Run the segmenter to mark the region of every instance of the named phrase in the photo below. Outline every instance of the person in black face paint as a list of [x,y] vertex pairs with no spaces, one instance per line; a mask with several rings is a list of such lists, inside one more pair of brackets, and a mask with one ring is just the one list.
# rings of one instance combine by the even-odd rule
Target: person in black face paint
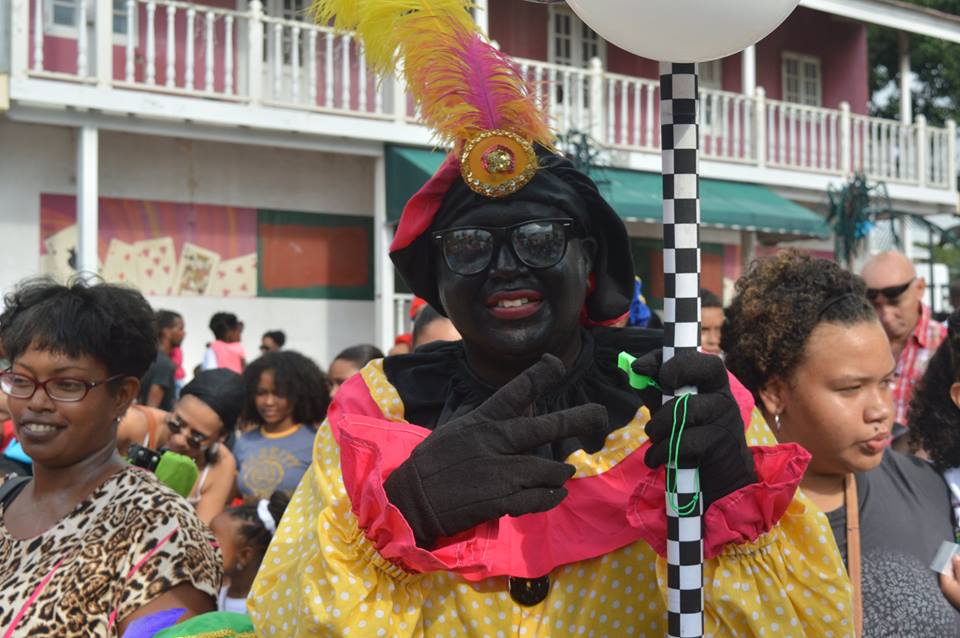
[[[816,540],[822,521],[794,495],[809,456],[795,444],[778,446],[748,397],[740,405],[720,358],[695,353],[662,363],[660,331],[612,328],[628,311],[635,284],[627,229],[589,177],[551,149],[551,133],[516,68],[476,33],[465,7],[455,0],[412,5],[394,0],[317,0],[317,18],[357,32],[377,70],[392,72],[398,51],[423,117],[454,150],[430,181],[407,203],[391,247],[391,257],[410,290],[453,321],[463,341],[430,343],[409,354],[372,361],[340,388],[314,444],[314,461],[292,499],[250,593],[248,607],[259,635],[330,635],[449,636],[495,634],[550,636],[586,633],[588,628],[612,635],[666,635],[665,578],[656,565],[667,552],[664,471],[673,411],[657,391],[635,392],[616,365],[621,350],[638,356],[634,370],[655,377],[666,392],[691,384],[700,392],[689,399],[679,458],[698,465],[705,515],[705,634],[753,636],[787,627],[797,636],[843,635],[851,624],[844,568],[835,549]],[[818,568],[816,598],[800,564]]]
[[[633,279],[626,229],[590,179],[561,157],[541,152],[539,172],[524,189],[496,201],[466,189],[455,164],[449,161],[406,208],[391,255],[411,289],[451,319],[464,340],[428,344],[410,354],[373,361],[341,388],[318,435],[314,461],[292,502],[251,593],[251,612],[259,631],[282,630],[270,601],[292,586],[325,600],[338,600],[335,614],[319,602],[296,614],[299,631],[335,627],[333,635],[379,627],[391,635],[412,635],[401,627],[432,627],[440,614],[461,613],[453,624],[468,623],[472,601],[483,611],[485,592],[503,592],[496,605],[508,622],[519,609],[584,609],[626,625],[636,621],[624,605],[613,608],[576,592],[597,591],[612,600],[611,584],[641,578],[655,584],[656,554],[666,554],[663,465],[672,418],[672,405],[662,409],[660,393],[632,391],[616,364],[620,350],[639,355],[637,369],[655,376],[667,391],[693,383],[701,392],[690,399],[680,457],[698,462],[706,512],[707,602],[746,586],[776,602],[779,623],[800,617],[809,586],[772,564],[805,560],[824,565],[828,583],[817,597],[844,605],[845,577],[836,549],[803,539],[821,524],[814,512],[793,501],[808,455],[795,444],[777,445],[762,419],[753,414],[749,437],[767,448],[748,448],[744,431],[753,407],[734,379],[733,391],[720,358],[694,354],[661,365],[659,330],[606,328],[628,311]],[[720,622],[754,636],[753,615],[765,611],[742,600],[720,614],[707,609],[708,629]],[[663,634],[666,615],[660,593],[641,597],[648,610],[645,634]],[[805,619],[809,636],[831,630],[841,614],[832,607],[832,622]],[[403,614],[412,586],[420,603],[412,617]],[[313,551],[306,540],[319,529],[323,551]],[[529,634],[548,636],[551,624],[539,624]],[[745,573],[740,563],[746,555],[759,566]],[[797,591],[797,609],[780,593]],[[741,544],[743,555],[723,550],[730,543]],[[384,616],[371,616],[371,607],[383,606]]]

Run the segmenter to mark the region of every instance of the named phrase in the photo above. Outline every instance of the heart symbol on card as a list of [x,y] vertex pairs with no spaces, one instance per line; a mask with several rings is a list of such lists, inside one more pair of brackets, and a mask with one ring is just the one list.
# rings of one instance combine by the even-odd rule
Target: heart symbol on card
[[126,261],[130,261],[131,257],[132,257],[131,254],[128,253],[124,255],[124,260]]
[[224,277],[225,279],[225,271],[219,270],[217,274],[218,274],[219,278],[223,279]]
[[160,246],[159,249],[160,253],[165,255],[167,251],[167,247],[165,246]]
[[125,274],[121,272],[118,276],[118,279],[123,280],[125,280]]
[[169,274],[171,269],[169,265],[163,267],[164,274],[165,273]]
[[154,257],[153,260],[152,260],[155,265],[159,265],[161,260],[160,259],[159,257]]
[[229,296],[230,294],[230,290],[228,289],[224,289],[223,292],[223,296]]
[[244,267],[241,265],[239,265],[238,267],[237,265],[236,272],[239,274],[243,274],[244,272]]
[[143,257],[148,257],[150,252],[149,249],[143,249],[140,254]]
[[242,284],[244,285],[241,285],[241,291],[245,292],[248,291],[248,287],[246,284]]
[[154,273],[154,270],[151,268],[149,268],[145,271],[148,277],[152,277]]

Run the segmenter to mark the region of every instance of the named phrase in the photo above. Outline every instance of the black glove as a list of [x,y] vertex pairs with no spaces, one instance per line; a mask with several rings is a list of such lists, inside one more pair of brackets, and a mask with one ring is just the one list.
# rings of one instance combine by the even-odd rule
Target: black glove
[[[681,467],[695,465],[700,469],[700,487],[704,501],[704,509],[724,496],[758,480],[746,441],[745,430],[739,407],[730,390],[727,372],[719,357],[696,352],[684,352],[662,364],[662,351],[656,350],[638,359],[633,364],[634,372],[655,378],[665,393],[672,394],[676,389],[688,386],[696,387],[698,394],[689,397],[686,408],[686,421],[679,448],[678,463]],[[662,394],[651,386],[639,393],[653,416],[645,429],[652,444],[645,457],[645,463],[653,469],[667,462],[670,434],[673,426],[675,399],[662,405]],[[682,405],[677,412],[678,422],[683,413]]]
[[388,476],[385,483],[387,497],[401,512],[414,532],[417,544],[420,548],[432,549],[438,537],[448,537],[504,515],[516,516],[549,510],[559,504],[568,493],[563,485],[576,471],[572,465],[525,454],[545,444],[598,431],[605,427],[607,420],[606,408],[595,403],[541,416],[520,416],[532,413],[532,404],[543,394],[561,381],[564,374],[563,364],[556,357],[545,355],[541,360],[504,386],[475,410],[439,427],[415,448],[410,457]]

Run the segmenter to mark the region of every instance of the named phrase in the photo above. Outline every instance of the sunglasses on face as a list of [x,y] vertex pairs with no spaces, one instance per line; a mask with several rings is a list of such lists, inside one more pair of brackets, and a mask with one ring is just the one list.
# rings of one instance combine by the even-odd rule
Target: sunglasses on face
[[866,297],[872,302],[877,300],[881,294],[889,303],[896,303],[899,297],[906,292],[906,291],[916,279],[915,277],[903,284],[882,288],[866,288]]
[[122,374],[116,375],[100,381],[93,382],[70,377],[55,377],[42,382],[28,375],[17,373],[7,370],[0,377],[0,390],[11,397],[26,400],[31,399],[39,388],[43,389],[51,400],[66,403],[73,403],[82,401],[93,388],[123,378]]
[[574,222],[569,219],[544,219],[529,221],[506,227],[489,227],[477,226],[446,229],[434,235],[434,240],[439,243],[444,260],[449,269],[459,275],[468,276],[477,274],[487,269],[504,243],[508,244],[515,257],[527,267],[537,269],[551,268],[564,258],[570,234],[575,230]]
[[172,434],[176,434],[180,433],[185,429],[190,433],[184,435],[188,445],[195,450],[201,450],[208,437],[202,435],[194,431],[181,420],[177,417],[167,420],[167,426]]

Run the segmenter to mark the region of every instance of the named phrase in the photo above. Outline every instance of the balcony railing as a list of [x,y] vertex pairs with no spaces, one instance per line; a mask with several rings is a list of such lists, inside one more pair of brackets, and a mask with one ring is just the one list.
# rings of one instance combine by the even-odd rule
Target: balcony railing
[[[363,49],[350,34],[338,34],[328,27],[264,15],[260,0],[251,0],[247,12],[170,0],[127,0],[120,6],[109,0],[80,0],[75,20],[86,28],[47,30],[52,18],[43,14],[51,6],[42,0],[14,0],[12,73],[116,87],[190,96],[198,98],[331,113],[414,125],[416,112],[400,81],[376,78],[368,71]],[[703,158],[758,167],[844,176],[860,170],[872,179],[942,190],[956,191],[956,125],[951,121],[943,128],[928,127],[922,116],[910,124],[851,113],[846,102],[833,110],[768,99],[760,88],[753,96],[714,90],[701,90],[701,146]],[[519,58],[518,67],[548,111],[558,131],[585,131],[600,145],[611,150],[659,152],[659,89],[657,80],[607,73],[597,59],[584,69]],[[127,33],[111,33],[119,14]],[[95,25],[111,25],[106,34]]]

